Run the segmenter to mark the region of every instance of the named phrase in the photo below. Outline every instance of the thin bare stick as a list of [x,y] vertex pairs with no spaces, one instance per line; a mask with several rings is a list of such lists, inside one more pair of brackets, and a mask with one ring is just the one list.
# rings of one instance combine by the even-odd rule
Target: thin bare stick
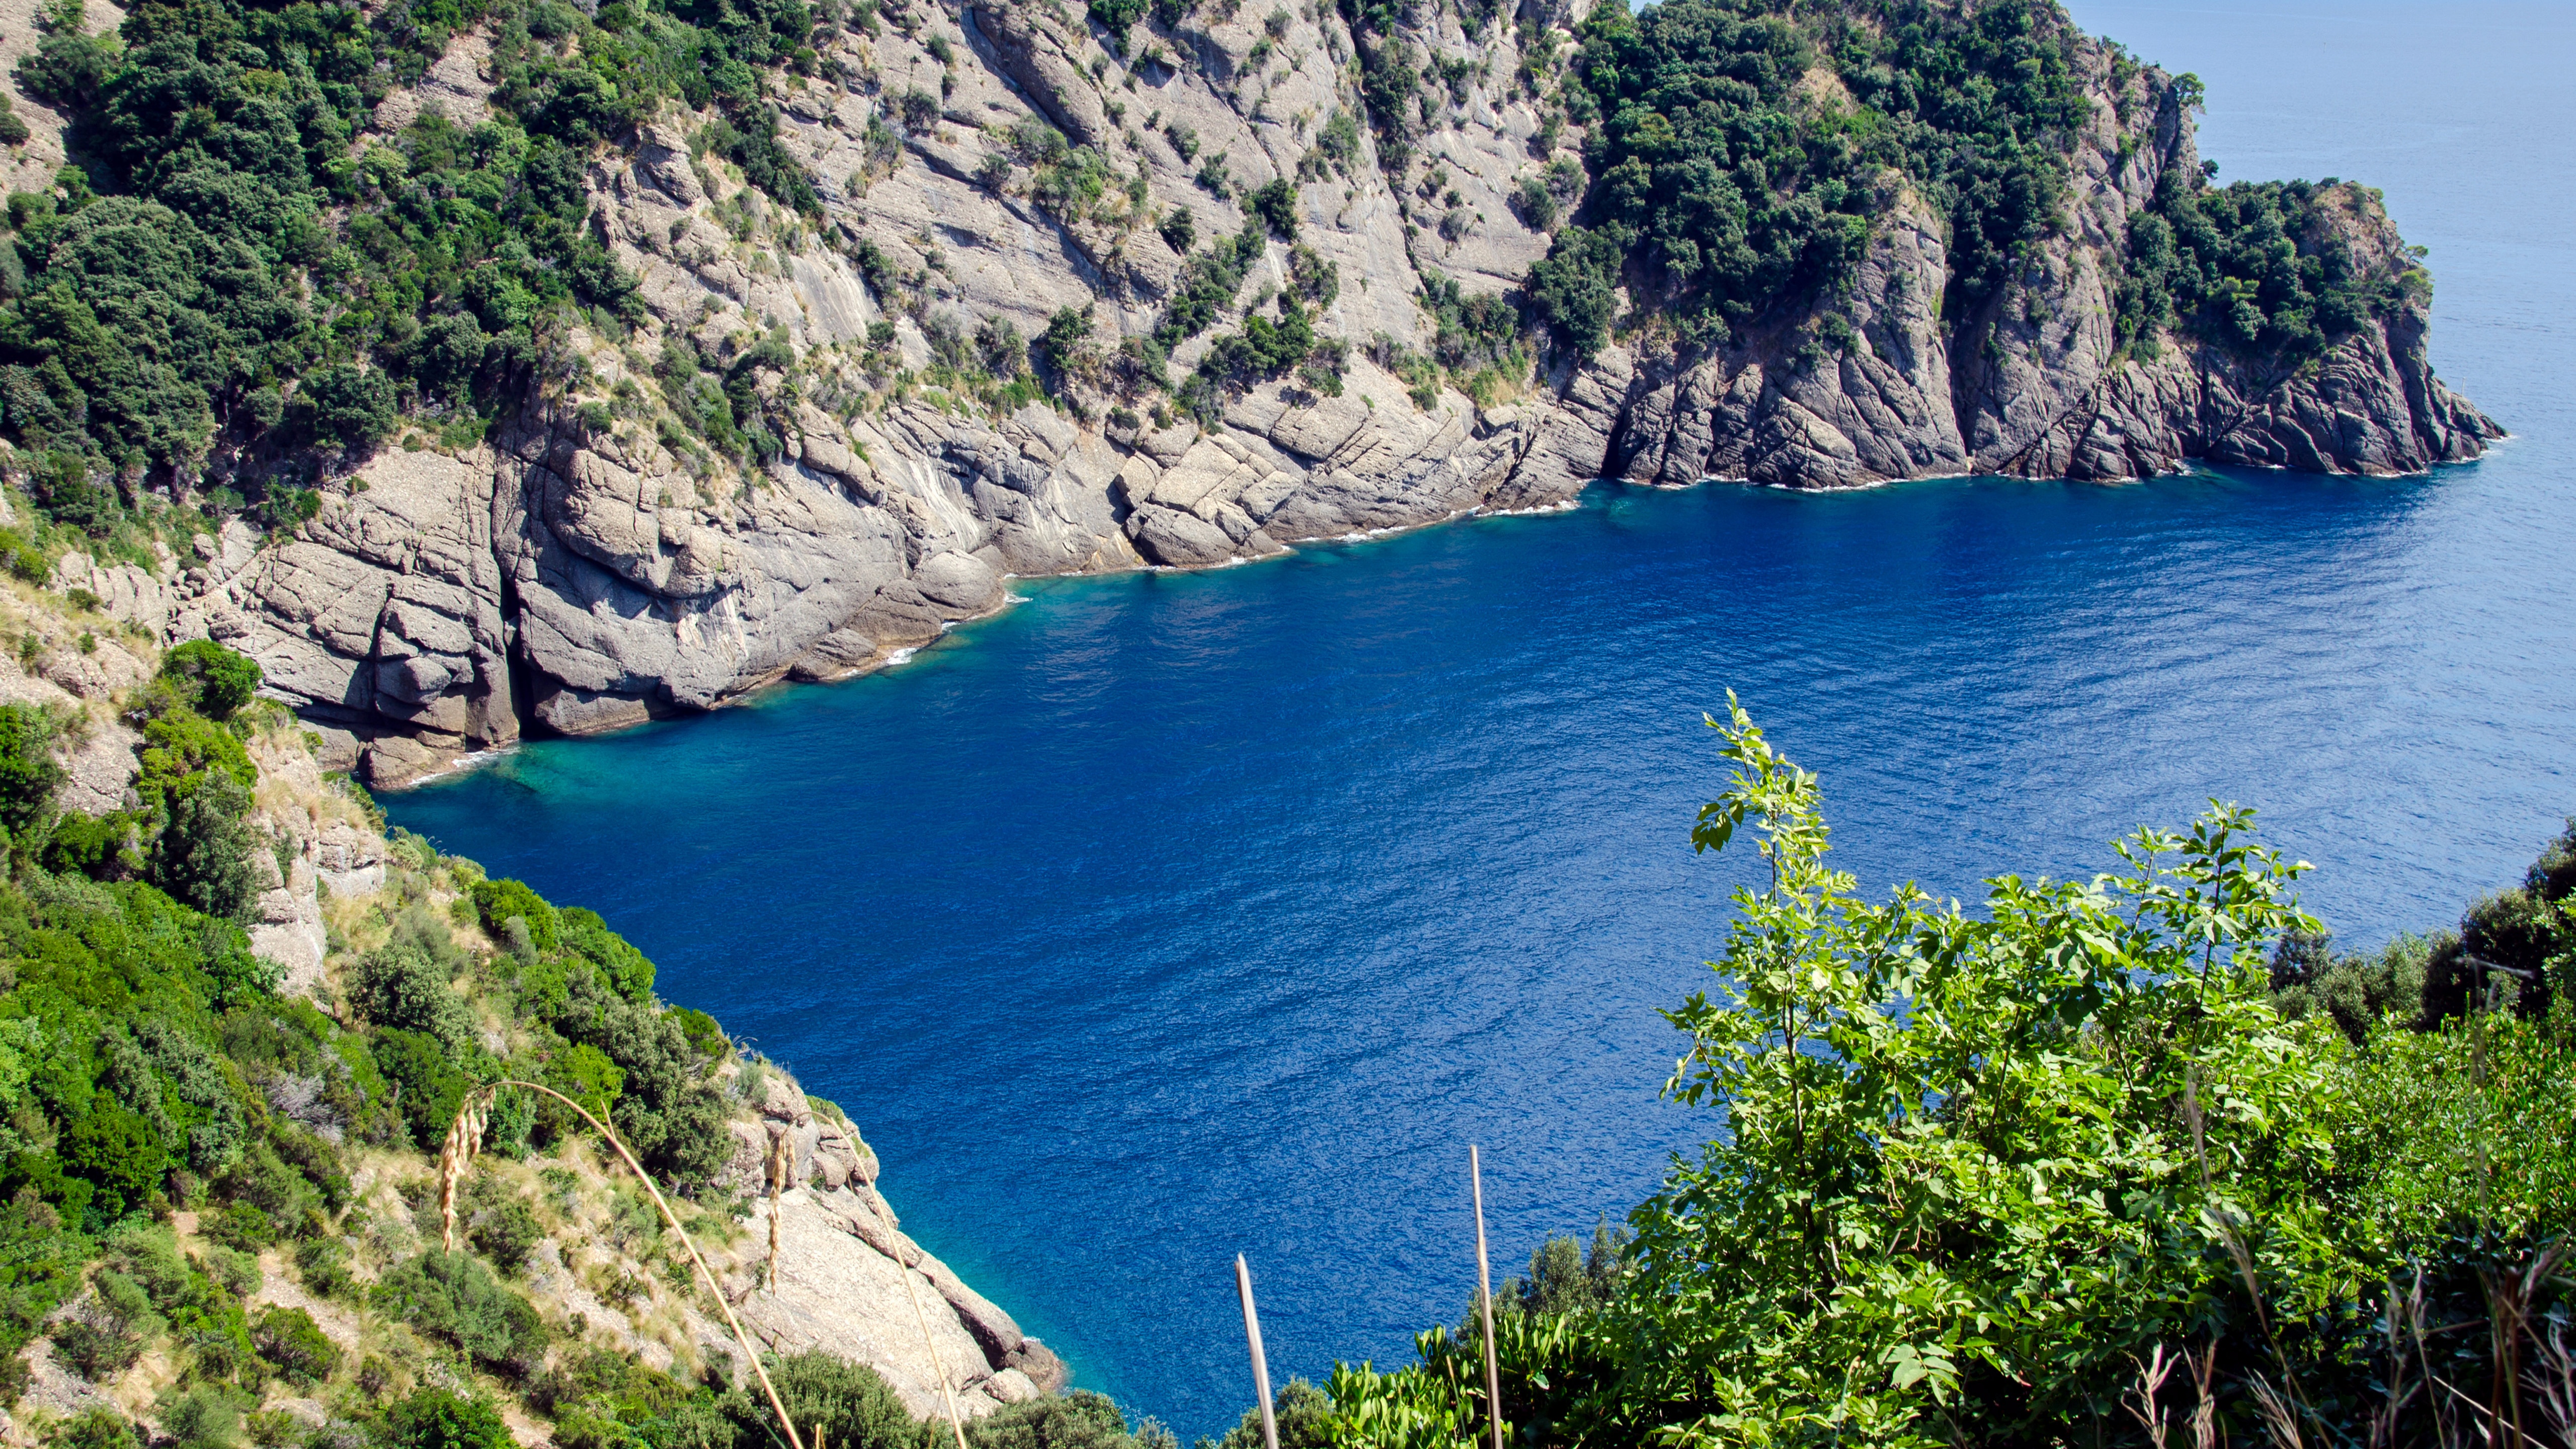
[[1490,1430],[1493,1449],[1505,1449],[1497,1354],[1493,1322],[1487,1242],[1482,1204],[1480,1154],[1477,1145],[1470,1145],[1471,1190],[1475,1219],[1479,1309],[1481,1317],[1484,1363],[1488,1388]]
[[1242,1254],[1238,1254],[1235,1266],[1239,1298],[1244,1317],[1248,1348],[1254,1373],[1263,1430],[1265,1449],[1279,1449],[1272,1393],[1266,1359],[1247,1262]]
[[[705,1282],[745,1354],[789,1440],[791,1449],[805,1449],[804,1443],[714,1273],[650,1176],[615,1132],[576,1101],[551,1088],[529,1082],[502,1079],[469,1091],[449,1135],[450,1150],[442,1153],[442,1201],[448,1213],[449,1251],[453,1251],[453,1203],[455,1176],[477,1151],[485,1112],[501,1087],[517,1087],[541,1093],[564,1104],[599,1132],[647,1190],[664,1221],[679,1238]],[[462,1133],[463,1152],[456,1151]]]
[[913,1269],[898,1260],[897,1266],[904,1283],[939,1384],[943,1402],[958,1449],[967,1449],[960,1416],[944,1361],[939,1353],[913,1280]]

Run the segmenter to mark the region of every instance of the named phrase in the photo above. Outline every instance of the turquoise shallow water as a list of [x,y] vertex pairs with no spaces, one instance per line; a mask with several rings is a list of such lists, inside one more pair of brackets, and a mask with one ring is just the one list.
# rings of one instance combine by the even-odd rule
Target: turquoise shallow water
[[593,905],[659,961],[666,996],[710,1010],[850,1109],[883,1156],[906,1226],[1073,1360],[1082,1381],[1194,1434],[1221,1428],[1248,1398],[1228,1264],[1246,1251],[1259,1278],[1275,1371],[1321,1374],[1335,1357],[1401,1359],[1416,1328],[1461,1312],[1471,1280],[1464,1143],[1484,1142],[1498,1257],[1631,1204],[1708,1121],[1655,1098],[1677,1041],[1653,1014],[1703,981],[1734,874],[1687,849],[1690,814],[1721,780],[1700,715],[1734,687],[1790,753],[1823,773],[1840,853],[1872,890],[1905,878],[1960,894],[1989,872],[2098,868],[2105,840],[2140,822],[2179,823],[2212,794],[2259,805],[2278,841],[2319,865],[2307,899],[2356,943],[2448,921],[2470,893],[2510,879],[2576,801],[2576,475],[2567,154],[2526,142],[2567,119],[2568,12],[2545,7],[2330,8],[2296,16],[2087,5],[2078,18],[2211,83],[2207,147],[2234,175],[2337,174],[2373,179],[2438,268],[2437,362],[2518,436],[2486,463],[2407,481],[2212,474],[2113,489],[1970,479],[1839,496],[1598,488],[1570,515],[1485,520],[1218,573],[1018,583],[1024,602],[879,678],[771,693],[747,708],[598,741],[533,745],[471,775],[386,800],[394,818],[564,901]]

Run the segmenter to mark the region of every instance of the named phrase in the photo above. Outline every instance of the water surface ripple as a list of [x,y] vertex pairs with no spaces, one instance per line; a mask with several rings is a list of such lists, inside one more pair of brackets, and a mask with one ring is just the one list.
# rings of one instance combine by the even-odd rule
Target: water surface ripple
[[1221,1429],[1248,1396],[1227,1264],[1243,1250],[1259,1275],[1275,1371],[1321,1374],[1336,1356],[1402,1360],[1415,1330],[1467,1304],[1464,1142],[1483,1141],[1500,1258],[1634,1202],[1708,1123],[1655,1097],[1677,1042],[1654,1014],[1705,980],[1735,875],[1686,849],[1690,815],[1721,779],[1701,717],[1733,686],[1796,759],[1823,772],[1840,854],[1874,892],[1902,879],[1965,894],[1985,872],[2097,869],[2104,840],[2141,822],[2180,823],[2211,795],[2259,804],[2277,840],[2320,866],[2307,899],[2356,943],[2449,921],[2470,893],[2510,879],[2576,800],[2576,615],[2567,605],[2576,540],[2568,153],[2512,139],[2564,132],[2570,24],[2563,8],[2365,6],[2294,17],[2084,4],[2078,18],[2211,83],[2207,148],[2238,174],[2355,174],[2380,184],[2439,270],[2437,362],[2519,436],[2487,463],[2406,481],[2214,474],[2114,489],[1971,479],[1820,498],[1724,487],[1669,494],[1600,487],[1571,515],[1484,520],[1217,573],[1015,584],[1027,601],[885,675],[595,742],[536,744],[471,775],[387,800],[395,819],[561,900],[594,906],[660,962],[665,995],[712,1011],[850,1110],[883,1157],[906,1226],[1108,1391],[1190,1434]]

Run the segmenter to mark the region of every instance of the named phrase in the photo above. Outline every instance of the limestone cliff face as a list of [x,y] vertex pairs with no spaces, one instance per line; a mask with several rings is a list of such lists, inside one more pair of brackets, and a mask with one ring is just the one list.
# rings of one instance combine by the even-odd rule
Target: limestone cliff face
[[[879,33],[839,35],[822,80],[786,80],[781,137],[823,194],[820,222],[785,216],[690,138],[701,119],[672,113],[592,169],[593,224],[641,281],[649,318],[624,340],[576,328],[523,410],[486,446],[381,452],[295,536],[254,550],[211,539],[157,617],[174,634],[209,632],[260,657],[271,681],[378,784],[397,784],[532,728],[579,734],[716,705],[766,683],[863,671],[1001,603],[1005,576],[1224,563],[1319,538],[1563,502],[1600,476],[1683,486],[1715,477],[1819,489],[1976,471],[2114,481],[2174,470],[2190,459],[2384,475],[2477,456],[2498,429],[2432,377],[2420,303],[2347,339],[2319,367],[2274,374],[2181,336],[2122,353],[2111,330],[2128,220],[2168,169],[2197,167],[2189,117],[2161,72],[2115,67],[2106,48],[2081,53],[2096,103],[2060,226],[1973,316],[1944,317],[1945,223],[1900,181],[1851,286],[1714,353],[1679,351],[1652,325],[1581,364],[1559,361],[1480,406],[1455,390],[1419,391],[1357,354],[1339,398],[1278,381],[1229,398],[1214,427],[1031,404],[1014,411],[886,381],[993,320],[1033,337],[1059,308],[1092,308],[1103,345],[1152,332],[1183,273],[1157,222],[1188,212],[1196,237],[1233,235],[1243,212],[1198,179],[1213,163],[1236,196],[1275,178],[1300,179],[1299,239],[1339,275],[1320,333],[1427,347],[1433,329],[1416,296],[1437,275],[1475,296],[1512,289],[1549,244],[1507,199],[1581,140],[1542,121],[1519,36],[1549,34],[1562,54],[1584,6],[1534,7],[1472,35],[1446,7],[1407,37],[1449,81],[1426,90],[1415,161],[1391,177],[1365,128],[1340,162],[1319,144],[1363,115],[1349,29],[1331,8],[1204,7],[1121,65],[1074,9],[1040,0],[887,0]],[[677,338],[712,358],[740,358],[771,334],[785,346],[743,365],[783,440],[779,457],[751,472],[709,455],[674,421],[676,385],[655,364]],[[1109,188],[1097,205],[1046,204],[1011,136],[1038,121],[1108,158]],[[470,36],[434,73],[436,96],[396,95],[379,123],[483,105]],[[2345,187],[2334,220],[2358,255],[2406,266],[2373,194]],[[1272,240],[1244,292],[1289,285],[1289,248]],[[1175,349],[1176,376],[1205,350],[1206,334]]]

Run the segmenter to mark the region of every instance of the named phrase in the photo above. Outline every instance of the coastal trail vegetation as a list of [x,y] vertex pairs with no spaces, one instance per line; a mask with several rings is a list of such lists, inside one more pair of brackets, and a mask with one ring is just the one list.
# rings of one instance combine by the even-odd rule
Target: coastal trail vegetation
[[[1741,890],[1717,972],[1725,984],[1666,1013],[1687,1044],[1665,1093],[1719,1125],[1618,1228],[1549,1243],[1496,1301],[1503,1418],[1514,1443],[1556,1445],[2012,1444],[2449,1446],[2571,1443],[2568,1236],[2576,1201],[2576,823],[2516,888],[2473,904],[2459,934],[2402,939],[2375,956],[2338,955],[2291,894],[2303,866],[2258,843],[2250,811],[2215,805],[2183,834],[2144,829],[2116,844],[2117,869],[2087,881],[1995,877],[1979,916],[1905,886],[1873,903],[1829,863],[1819,789],[1734,706],[1720,727],[1735,781],[1698,819],[1695,848],[1754,847],[1764,879]],[[1478,1441],[1488,1416],[1474,1313],[1421,1335],[1412,1367],[1337,1367],[1305,1444],[1412,1446]]]

